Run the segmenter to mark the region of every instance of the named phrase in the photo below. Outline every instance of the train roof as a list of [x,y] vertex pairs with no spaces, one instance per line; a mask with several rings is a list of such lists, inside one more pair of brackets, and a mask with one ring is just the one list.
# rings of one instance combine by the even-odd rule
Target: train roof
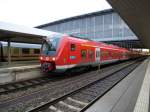
[[[35,48],[40,49],[41,47],[41,45],[37,44],[32,44],[20,43],[16,43],[12,42],[11,45],[11,47],[24,48]],[[7,46],[7,43],[5,42],[0,42],[4,45],[2,46]]]

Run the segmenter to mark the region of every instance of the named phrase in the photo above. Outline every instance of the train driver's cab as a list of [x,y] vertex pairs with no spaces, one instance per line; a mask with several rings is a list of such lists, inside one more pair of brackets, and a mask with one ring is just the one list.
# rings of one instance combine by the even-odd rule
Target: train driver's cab
[[51,56],[55,56],[59,43],[60,39],[62,36],[58,35],[54,35],[56,36],[51,36],[49,37],[43,42],[41,50],[41,55]]
[[45,41],[43,43],[41,49],[41,54],[40,58],[42,71],[46,72],[50,71],[55,70],[55,66],[56,56],[57,51],[60,41],[60,40],[62,36],[63,35],[52,35],[54,36],[47,37]]

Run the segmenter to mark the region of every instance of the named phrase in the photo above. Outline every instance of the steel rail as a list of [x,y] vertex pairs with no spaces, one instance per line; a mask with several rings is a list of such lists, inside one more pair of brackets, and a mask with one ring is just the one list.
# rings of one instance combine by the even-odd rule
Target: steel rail
[[[134,62],[131,64],[124,67],[105,77],[97,80],[86,85],[82,87],[79,87],[79,88],[65,94],[66,95],[60,96],[60,97],[46,103],[38,106],[32,109],[27,111],[28,112],[35,112],[39,111],[44,110],[50,106],[57,103],[57,102],[61,101],[70,96],[75,94],[76,93],[80,92],[82,90],[89,87],[90,86],[100,81],[105,79],[110,76],[115,74],[125,69],[126,68],[130,67],[130,66],[139,62],[141,61],[139,60],[135,62]],[[85,109],[95,102],[98,98],[104,95],[105,93],[103,95],[99,96],[97,96],[99,97],[93,100],[95,101],[93,101],[81,110],[81,111],[85,111],[83,110]],[[119,81],[109,89],[108,90],[107,92],[111,89],[118,83],[122,80],[122,79]],[[132,70],[128,73],[128,74],[134,70],[137,66]]]

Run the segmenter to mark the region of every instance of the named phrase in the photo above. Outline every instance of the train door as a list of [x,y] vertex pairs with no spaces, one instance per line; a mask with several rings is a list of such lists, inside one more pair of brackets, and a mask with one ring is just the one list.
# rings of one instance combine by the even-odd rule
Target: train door
[[77,44],[73,42],[70,42],[69,55],[69,61],[71,65],[76,64],[78,59],[77,56],[78,58],[77,54],[78,56],[77,45]]
[[100,61],[100,48],[96,48],[95,51],[95,59],[96,63],[99,63]]

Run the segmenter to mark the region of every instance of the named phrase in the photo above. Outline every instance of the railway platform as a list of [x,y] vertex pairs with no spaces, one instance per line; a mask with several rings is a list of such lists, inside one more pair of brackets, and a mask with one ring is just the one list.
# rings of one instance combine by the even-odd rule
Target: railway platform
[[130,74],[112,89],[87,109],[86,110],[85,112],[149,112],[150,110],[149,105],[150,105],[149,101],[150,97],[150,76],[150,58],[149,58],[146,60],[139,66]]
[[[0,65],[0,84],[8,83],[13,82],[14,82],[22,80],[30,79],[34,78],[39,77],[41,76],[40,69],[40,63],[37,61],[20,61],[18,62],[12,62],[12,63],[8,65],[7,62],[2,62]],[[31,72],[33,73],[30,73]]]
[[0,69],[3,68],[13,67],[24,66],[31,65],[35,65],[39,64],[39,61],[37,60],[33,61],[14,61],[10,63],[12,64],[8,64],[8,62],[0,62]]

